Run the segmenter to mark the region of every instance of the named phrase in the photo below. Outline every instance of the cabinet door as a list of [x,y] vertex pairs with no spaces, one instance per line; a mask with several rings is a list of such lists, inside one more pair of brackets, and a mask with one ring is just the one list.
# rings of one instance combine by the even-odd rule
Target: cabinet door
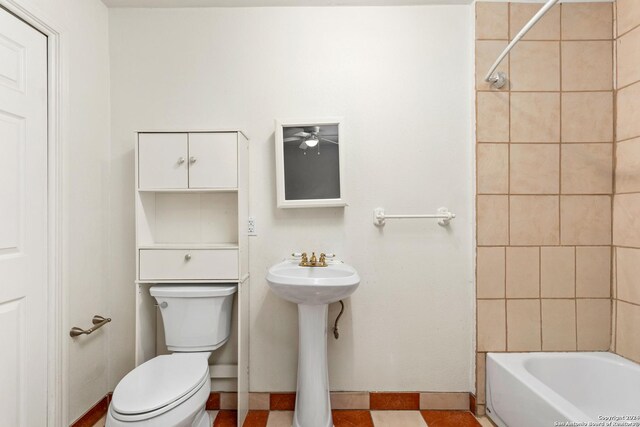
[[139,138],[139,153],[138,157],[139,175],[139,189],[175,189],[188,188],[188,141],[186,133],[140,133]]
[[189,133],[189,188],[237,188],[237,133]]

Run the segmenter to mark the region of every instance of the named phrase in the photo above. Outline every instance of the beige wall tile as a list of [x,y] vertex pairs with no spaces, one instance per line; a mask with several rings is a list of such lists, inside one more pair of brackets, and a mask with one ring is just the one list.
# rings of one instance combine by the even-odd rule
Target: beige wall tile
[[560,46],[559,42],[551,41],[521,41],[511,50],[510,71],[509,78],[511,86],[511,90],[518,91],[556,91],[560,90]]
[[489,420],[490,419],[485,416],[486,410],[486,405],[484,404],[477,404],[476,407],[476,415],[482,418],[478,418],[479,423],[483,426],[487,426],[494,427],[494,426],[493,422]]
[[623,87],[635,82],[640,81],[640,55],[637,54],[640,52],[640,27],[637,27],[617,40],[617,56],[618,78],[617,83],[618,87]]
[[224,393],[220,393],[220,410],[237,410],[237,393],[222,392]]
[[478,142],[509,142],[509,94],[502,92],[477,92],[477,136]]
[[[505,91],[509,89],[509,80],[502,88],[497,89],[492,85],[484,80],[487,72],[504,49],[508,43],[506,40],[502,41],[498,40],[480,40],[476,42],[476,86],[477,90],[484,90]],[[509,75],[509,56],[508,54],[495,71],[501,71]]]
[[507,144],[483,144],[477,144],[477,178],[478,194],[504,194],[508,193],[509,183],[509,148]]
[[640,304],[640,249],[622,248],[616,248],[616,260],[617,266],[616,270],[617,282],[617,298],[631,303]]
[[541,247],[541,298],[571,298],[575,297],[575,248],[571,247]]
[[477,343],[478,351],[505,351],[506,347],[506,334],[505,311],[505,300],[477,300]]
[[613,90],[613,41],[562,41],[562,90],[567,91],[592,90]]
[[478,245],[509,245],[509,201],[508,196],[482,196],[477,196],[477,235]]
[[576,248],[576,295],[579,297],[596,298],[604,297],[608,299],[611,295],[611,247],[580,247]]
[[611,194],[613,187],[612,181],[613,169],[613,148],[612,144],[565,144],[562,148],[562,194]]
[[[560,6],[554,6],[525,36],[522,40],[560,40]],[[510,8],[510,37],[513,38],[524,26],[541,8],[543,4],[525,3],[511,3]]]
[[249,410],[270,410],[270,393],[257,393],[253,392],[249,394]]
[[571,40],[586,39],[590,40],[609,39],[613,39],[613,10],[612,3],[608,2],[600,3],[562,3],[562,38],[565,40]]
[[331,408],[337,410],[369,410],[369,392],[331,392],[330,396],[331,404]]
[[616,144],[616,157],[615,180],[616,192],[620,193],[633,192],[640,192],[640,138],[637,138]]
[[501,247],[478,247],[477,252],[477,298],[505,298],[505,248]]
[[535,247],[506,247],[506,292],[507,298],[538,298],[540,295],[540,272],[539,248]]
[[560,154],[559,144],[516,144],[511,146],[510,159],[510,184],[511,194],[559,194]]
[[476,2],[476,39],[508,39],[508,3],[486,2]]
[[537,351],[541,350],[541,332],[540,303],[540,299],[530,299],[528,300],[507,300],[507,347],[508,351]]
[[618,91],[617,96],[617,137],[618,141],[633,138],[640,136],[640,107],[640,82],[633,84]]
[[636,193],[626,194],[616,195],[614,199],[614,222],[613,241],[614,245],[634,247],[640,247],[640,194]]
[[559,142],[560,132],[560,95],[557,93],[512,93],[511,98],[511,142]]
[[609,350],[611,333],[611,299],[577,299],[577,339],[579,351],[604,351]]
[[619,301],[617,304],[616,342],[616,350],[618,354],[640,363],[640,335],[638,332],[638,325],[640,325],[640,307]]
[[477,353],[476,356],[476,404],[484,404],[486,401],[486,353]]
[[557,245],[559,242],[559,201],[557,196],[510,196],[510,236],[512,245]]
[[611,245],[611,196],[561,196],[561,241],[563,245]]
[[542,351],[576,351],[576,325],[575,300],[569,299],[542,299]]
[[640,25],[640,2],[637,0],[616,0],[617,8],[618,34],[620,35],[625,33],[636,26]]
[[612,92],[585,92],[583,93],[563,93],[562,98],[562,142],[611,142],[613,139],[613,96]]
[[463,392],[429,392],[425,393],[420,393],[420,410],[468,410],[469,406],[469,393]]

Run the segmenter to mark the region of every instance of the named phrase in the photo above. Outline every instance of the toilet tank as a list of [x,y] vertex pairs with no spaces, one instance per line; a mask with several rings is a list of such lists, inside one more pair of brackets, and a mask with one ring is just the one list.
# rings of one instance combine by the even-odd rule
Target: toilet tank
[[166,345],[169,351],[178,352],[195,352],[215,350],[224,344],[230,336],[233,301],[234,295],[237,291],[237,285],[233,284],[211,285],[155,285],[150,288],[150,294],[156,299],[163,319]]

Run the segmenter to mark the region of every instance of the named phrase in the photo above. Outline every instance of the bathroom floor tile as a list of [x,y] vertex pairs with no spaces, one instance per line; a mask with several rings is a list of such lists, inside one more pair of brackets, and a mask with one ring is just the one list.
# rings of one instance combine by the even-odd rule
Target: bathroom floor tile
[[237,423],[237,411],[229,410],[222,410],[218,412],[212,427],[236,427]]
[[106,423],[106,415],[102,416],[92,427],[104,427]]
[[419,411],[371,411],[371,414],[373,421],[375,427],[426,427],[427,425],[425,421],[422,417]]
[[293,420],[293,411],[273,411],[269,413],[267,427],[291,427]]
[[494,423],[490,421],[488,417],[484,416],[477,418],[477,420],[481,427],[493,427],[496,425]]
[[243,424],[243,427],[263,427],[267,426],[269,415],[269,411],[263,410],[250,410],[248,413],[246,418]]
[[332,412],[334,427],[374,427],[373,421],[369,410],[334,410]]
[[456,411],[421,411],[422,416],[427,423],[429,427],[479,427],[481,426],[476,419],[470,412]]

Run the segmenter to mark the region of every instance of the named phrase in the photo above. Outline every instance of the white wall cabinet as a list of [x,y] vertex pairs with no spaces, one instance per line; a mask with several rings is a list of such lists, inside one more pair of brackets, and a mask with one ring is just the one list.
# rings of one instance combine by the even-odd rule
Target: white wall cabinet
[[[166,351],[161,318],[157,312],[154,299],[149,295],[149,288],[156,283],[238,283],[238,290],[234,303],[234,315],[231,337],[227,343],[213,354],[211,362],[212,391],[238,392],[238,426],[242,425],[248,411],[248,363],[249,288],[247,224],[248,220],[248,140],[241,131],[219,130],[205,131],[136,132],[136,154],[136,366]],[[230,378],[229,372],[237,372],[234,378]]]
[[236,189],[238,184],[238,132],[194,132],[192,133],[140,133],[138,140],[138,171],[139,189],[148,191],[174,189]]

